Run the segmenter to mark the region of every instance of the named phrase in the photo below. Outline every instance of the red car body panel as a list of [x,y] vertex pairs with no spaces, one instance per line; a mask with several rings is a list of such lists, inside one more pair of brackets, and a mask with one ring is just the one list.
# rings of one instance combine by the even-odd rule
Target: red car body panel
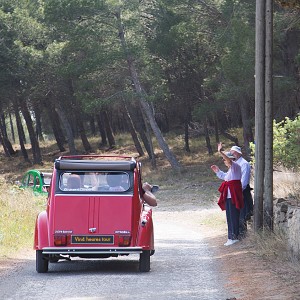
[[142,224],[143,225],[139,226],[139,230],[137,238],[138,243],[145,249],[149,250],[154,249],[154,241],[152,233],[153,231],[152,211],[153,210],[147,210],[147,209],[142,212],[141,218],[141,222]]
[[[127,231],[132,232],[132,196],[85,196],[79,195],[75,197],[70,195],[56,195],[54,201],[53,234],[63,230],[71,231],[74,234],[91,234],[88,228],[97,228],[93,234],[113,234],[117,231]],[[49,244],[53,247],[52,240]]]
[[37,218],[35,228],[35,233],[34,242],[35,242],[34,246],[35,250],[40,249],[44,248],[42,247],[47,247],[49,244],[48,228],[49,228],[48,224],[48,220],[47,213],[48,212],[44,211],[40,213]]

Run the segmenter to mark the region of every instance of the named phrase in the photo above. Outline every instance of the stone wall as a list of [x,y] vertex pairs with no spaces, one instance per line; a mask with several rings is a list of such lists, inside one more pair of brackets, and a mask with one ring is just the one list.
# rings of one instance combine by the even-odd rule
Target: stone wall
[[275,199],[274,204],[274,229],[279,230],[284,233],[284,235],[287,239],[290,248],[293,254],[300,260],[300,203],[293,201],[291,201],[281,198]]

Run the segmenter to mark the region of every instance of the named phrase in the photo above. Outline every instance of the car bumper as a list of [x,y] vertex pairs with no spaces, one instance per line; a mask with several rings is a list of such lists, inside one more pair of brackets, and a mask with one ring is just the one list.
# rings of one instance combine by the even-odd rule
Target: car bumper
[[127,254],[138,254],[143,252],[143,248],[141,247],[117,247],[113,248],[101,247],[52,247],[42,248],[43,254],[54,255],[83,255],[112,254],[110,255],[116,254],[120,255],[122,254],[126,255]]

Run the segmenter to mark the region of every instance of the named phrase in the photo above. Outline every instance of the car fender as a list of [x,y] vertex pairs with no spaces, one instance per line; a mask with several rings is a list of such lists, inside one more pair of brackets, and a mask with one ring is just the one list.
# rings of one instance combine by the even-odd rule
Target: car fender
[[152,209],[146,206],[144,206],[144,208],[141,214],[141,216],[139,226],[138,235],[137,246],[141,246],[145,250],[154,250],[154,237],[153,226],[152,213]]
[[48,223],[47,212],[45,211],[43,211],[37,216],[35,228],[34,245],[34,249],[39,250],[40,250],[45,247],[48,247],[49,245],[48,232]]

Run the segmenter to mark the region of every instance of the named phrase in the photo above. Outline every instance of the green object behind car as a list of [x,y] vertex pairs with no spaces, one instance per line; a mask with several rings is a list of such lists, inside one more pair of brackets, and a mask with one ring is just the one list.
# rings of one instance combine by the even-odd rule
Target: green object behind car
[[23,177],[21,181],[21,188],[30,188],[32,189],[34,193],[41,194],[48,194],[48,192],[50,185],[52,173],[36,170],[28,170]]

